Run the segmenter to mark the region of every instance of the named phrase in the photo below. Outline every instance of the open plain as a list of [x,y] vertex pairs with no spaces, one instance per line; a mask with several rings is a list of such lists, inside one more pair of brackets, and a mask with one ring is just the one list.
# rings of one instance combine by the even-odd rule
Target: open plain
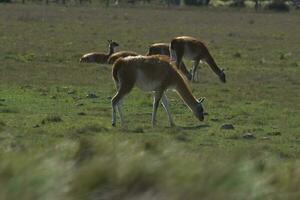
[[[87,6],[23,5],[0,5],[0,199],[16,200],[51,199],[150,199],[156,200],[231,199],[300,199],[300,165],[300,12],[294,11],[289,13],[255,12],[247,9],[195,8],[154,8],[150,7],[104,8],[100,6]],[[131,50],[145,55],[149,45],[156,42],[169,42],[174,36],[189,35],[200,39],[205,42],[218,65],[226,71],[227,83],[223,84],[207,65],[202,65],[198,82],[190,84],[195,97],[207,97],[203,105],[207,114],[203,123],[197,120],[175,92],[167,91],[176,127],[168,127],[167,115],[160,105],[158,111],[156,128],[151,126],[152,94],[136,89],[125,98],[124,105],[125,125],[121,127],[118,119],[117,127],[111,127],[111,98],[116,91],[111,75],[111,65],[78,63],[80,56],[87,52],[98,51],[107,52],[107,39],[116,40],[120,45],[119,50]],[[192,63],[186,60],[187,65],[191,67]]]

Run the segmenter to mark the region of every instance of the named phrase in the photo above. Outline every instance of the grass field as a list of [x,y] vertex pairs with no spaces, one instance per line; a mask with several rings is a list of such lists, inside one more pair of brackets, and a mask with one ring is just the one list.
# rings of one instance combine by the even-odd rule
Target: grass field
[[[281,13],[257,13],[247,10],[231,10],[199,8],[164,9],[136,8],[69,7],[34,5],[0,5],[0,199],[21,199],[25,200],[40,199],[133,199],[154,200],[232,199],[299,199],[300,169],[300,41],[299,12]],[[206,65],[202,66],[199,82],[190,84],[195,97],[207,97],[203,107],[208,114],[203,122],[198,122],[176,93],[168,90],[171,110],[177,127],[168,128],[167,115],[160,106],[158,113],[158,123],[155,128],[151,128],[152,95],[135,89],[124,101],[125,126],[111,127],[111,108],[110,99],[116,92],[111,76],[111,65],[79,64],[79,59],[82,54],[93,51],[106,51],[106,40],[113,39],[120,44],[120,50],[132,50],[145,55],[149,45],[155,42],[169,42],[171,38],[180,35],[191,35],[205,42],[218,64],[225,69],[228,82],[223,85]],[[220,128],[225,124],[232,124],[235,129],[225,130]],[[243,137],[247,133],[255,135],[250,139]],[[96,94],[97,98],[89,98],[87,94]],[[191,62],[185,61],[191,67]]]

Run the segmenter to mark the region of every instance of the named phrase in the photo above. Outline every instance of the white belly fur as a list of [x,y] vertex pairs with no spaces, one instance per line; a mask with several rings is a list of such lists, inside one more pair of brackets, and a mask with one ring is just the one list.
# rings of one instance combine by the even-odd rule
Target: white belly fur
[[159,81],[151,80],[148,78],[147,77],[141,70],[139,70],[137,71],[136,86],[139,88],[144,91],[153,91],[160,87],[160,83]]

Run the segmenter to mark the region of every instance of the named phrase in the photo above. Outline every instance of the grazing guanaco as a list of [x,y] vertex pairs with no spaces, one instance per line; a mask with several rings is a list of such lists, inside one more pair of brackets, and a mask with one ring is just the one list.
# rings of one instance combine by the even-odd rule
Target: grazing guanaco
[[[149,46],[149,48],[148,53],[145,55],[163,55],[170,56],[170,52],[169,49],[170,45],[166,43],[155,43]],[[183,74],[187,77],[188,80],[191,80],[192,76],[190,72],[187,70],[186,66],[183,61],[180,64],[180,68],[179,68]]]
[[115,53],[114,53],[108,58],[107,62],[108,64],[112,64],[119,58],[124,58],[130,56],[135,56],[140,55],[135,52],[131,51],[120,51]]
[[109,50],[108,53],[100,53],[98,52],[88,53],[84,55],[80,58],[80,62],[93,63],[99,63],[103,64],[107,63],[107,61],[110,55],[112,55],[114,52],[116,47],[120,46],[119,45],[118,43],[111,41],[113,40],[108,40],[108,46]]
[[112,99],[112,125],[116,126],[116,111],[118,110],[122,125],[124,122],[121,107],[121,102],[125,95],[127,95],[135,85],[143,91],[154,91],[154,98],[152,116],[152,126],[154,126],[156,121],[156,113],[160,101],[162,98],[162,104],[167,113],[170,126],[174,125],[169,109],[168,101],[164,91],[170,88],[176,90],[178,94],[189,108],[191,109],[194,114],[200,121],[204,121],[204,111],[202,105],[204,98],[197,100],[193,95],[181,73],[170,62],[169,57],[160,55],[155,55],[151,56],[131,56],[119,59],[114,63],[112,71],[112,76],[117,88],[117,93]]
[[170,46],[171,58],[172,61],[176,61],[176,65],[179,66],[182,61],[182,58],[185,57],[190,59],[194,61],[194,65],[192,71],[192,81],[195,81],[197,69],[198,66],[200,61],[205,61],[211,68],[214,72],[216,74],[217,74],[222,82],[225,83],[226,81],[224,70],[219,68],[212,57],[204,43],[192,37],[186,36],[182,36],[172,39]]

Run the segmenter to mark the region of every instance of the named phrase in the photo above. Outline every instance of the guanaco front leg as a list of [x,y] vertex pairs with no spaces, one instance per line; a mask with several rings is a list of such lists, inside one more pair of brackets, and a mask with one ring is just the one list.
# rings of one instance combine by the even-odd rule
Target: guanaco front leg
[[199,60],[195,60],[193,64],[192,75],[192,79],[190,79],[194,82],[198,81],[198,70],[197,69],[199,64]]
[[169,122],[169,124],[171,127],[175,126],[175,123],[174,123],[170,112],[168,100],[166,95],[164,93],[162,97],[162,102],[161,102],[163,107],[167,113]]

